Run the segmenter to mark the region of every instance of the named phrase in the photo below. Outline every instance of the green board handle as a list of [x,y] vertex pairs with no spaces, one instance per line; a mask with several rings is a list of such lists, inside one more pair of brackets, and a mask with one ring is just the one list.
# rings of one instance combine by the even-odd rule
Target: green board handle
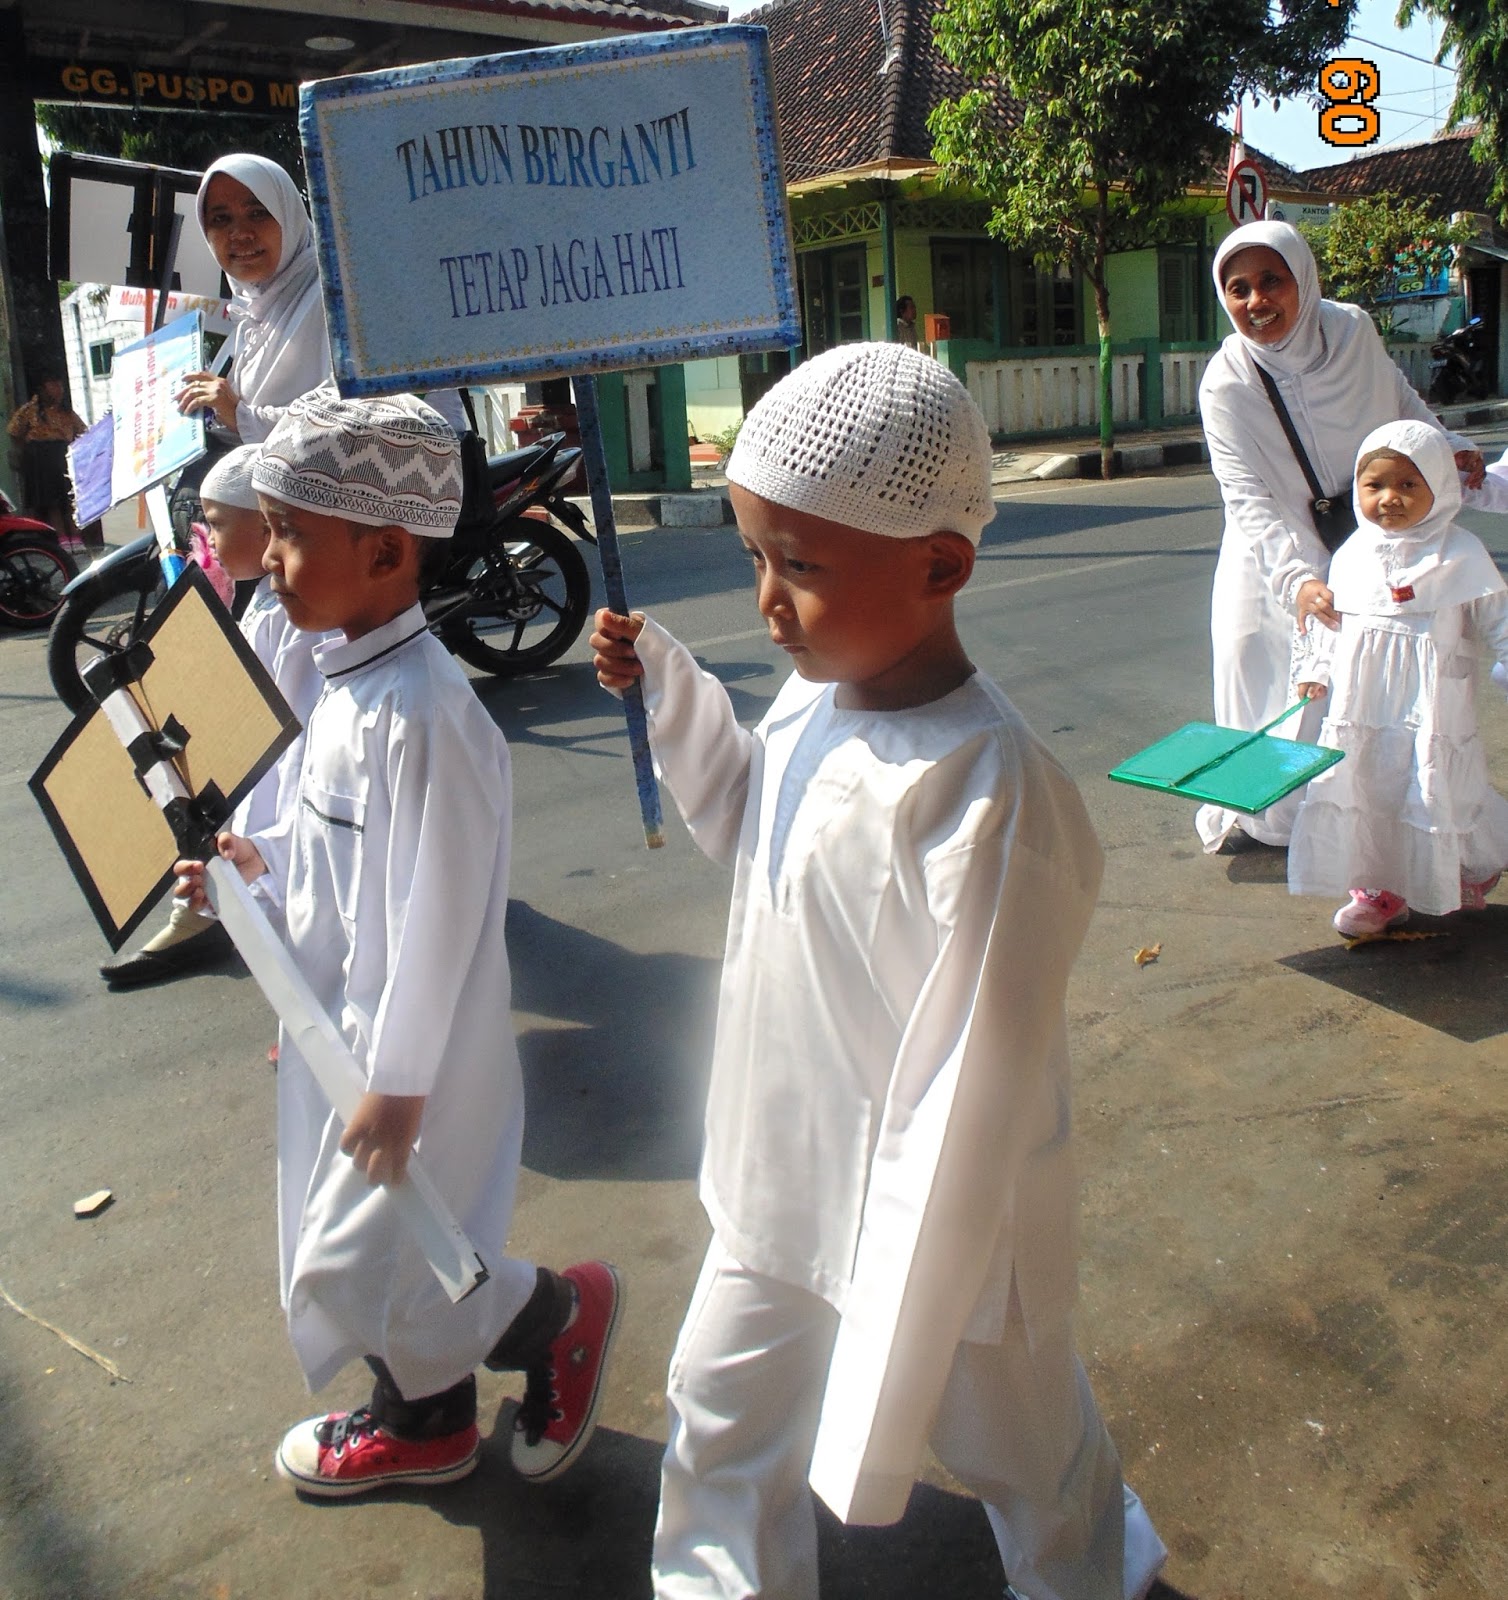
[[1274,728],[1307,706],[1310,702],[1305,698],[1286,709],[1276,717],[1253,733],[1247,738],[1175,780],[1171,787],[1178,788],[1223,762],[1239,751],[1252,745]]

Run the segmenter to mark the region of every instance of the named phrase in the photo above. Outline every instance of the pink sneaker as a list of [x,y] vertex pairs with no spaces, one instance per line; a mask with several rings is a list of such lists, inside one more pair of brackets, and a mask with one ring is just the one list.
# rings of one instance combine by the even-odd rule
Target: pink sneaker
[[1334,914],[1333,927],[1344,936],[1355,938],[1380,934],[1405,920],[1410,912],[1407,903],[1399,896],[1389,891],[1352,889],[1349,902]]
[[366,1407],[356,1411],[307,1419],[291,1429],[284,1438],[274,1459],[278,1474],[304,1492],[318,1497],[345,1498],[394,1484],[431,1485],[449,1483],[469,1475],[478,1464],[481,1438],[475,1425],[433,1439],[418,1441],[398,1439],[379,1427]]
[[1463,876],[1461,880],[1461,910],[1481,910],[1486,908],[1487,897],[1498,884],[1502,874],[1496,873],[1489,878],[1479,881],[1469,881]]
[[616,1269],[604,1262],[589,1262],[568,1268],[562,1275],[577,1289],[575,1318],[553,1341],[546,1361],[527,1372],[525,1397],[516,1415],[510,1458],[518,1474],[531,1481],[543,1482],[562,1474],[575,1462],[594,1431],[603,1396],[604,1376],[622,1310],[623,1294]]

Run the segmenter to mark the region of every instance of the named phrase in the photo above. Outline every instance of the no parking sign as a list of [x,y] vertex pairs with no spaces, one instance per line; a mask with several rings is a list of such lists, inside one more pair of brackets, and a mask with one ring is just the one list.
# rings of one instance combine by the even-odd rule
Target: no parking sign
[[1243,158],[1231,169],[1227,186],[1227,212],[1235,226],[1263,220],[1267,197],[1266,177],[1254,161]]

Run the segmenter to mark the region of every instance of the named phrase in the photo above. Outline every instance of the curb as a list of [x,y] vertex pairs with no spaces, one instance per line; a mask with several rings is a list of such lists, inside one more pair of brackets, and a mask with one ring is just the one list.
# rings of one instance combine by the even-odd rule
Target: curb
[[[1113,453],[1115,475],[1146,473],[1165,468],[1206,463],[1209,459],[1208,447],[1202,439],[1155,444],[1139,444],[1116,448]],[[1033,470],[1031,476],[1042,480],[1081,477],[1099,479],[1101,472],[1101,452],[1097,449],[1074,453],[1050,455]]]

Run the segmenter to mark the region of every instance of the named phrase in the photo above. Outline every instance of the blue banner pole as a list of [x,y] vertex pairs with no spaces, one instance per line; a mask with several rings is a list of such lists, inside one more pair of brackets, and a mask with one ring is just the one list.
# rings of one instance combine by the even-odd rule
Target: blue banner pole
[[[625,617],[630,612],[618,543],[601,425],[596,378],[590,374],[572,378],[577,417],[608,608]],[[622,693],[640,808],[647,848],[654,849],[664,845],[663,820],[660,796],[654,773],[641,685],[634,681]]]

